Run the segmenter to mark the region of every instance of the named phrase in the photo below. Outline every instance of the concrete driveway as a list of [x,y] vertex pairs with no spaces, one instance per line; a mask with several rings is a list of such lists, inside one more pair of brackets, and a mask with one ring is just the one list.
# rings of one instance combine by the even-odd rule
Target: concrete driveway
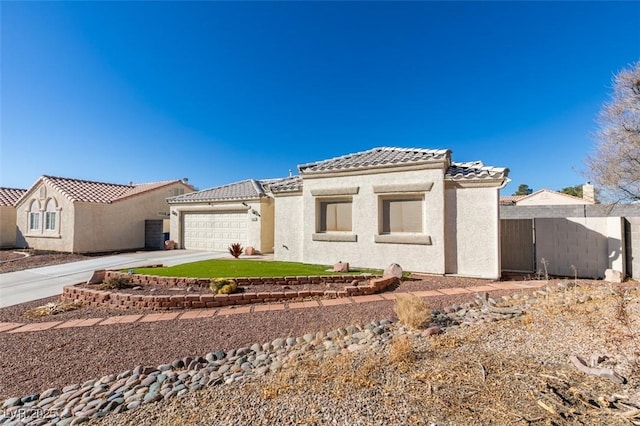
[[87,281],[96,269],[119,269],[136,267],[153,264],[161,264],[169,266],[209,259],[228,257],[228,253],[220,252],[208,252],[192,250],[170,250],[168,251],[150,251],[121,254],[95,258],[87,260],[14,272],[0,274],[0,308],[61,294],[64,286],[71,285]]

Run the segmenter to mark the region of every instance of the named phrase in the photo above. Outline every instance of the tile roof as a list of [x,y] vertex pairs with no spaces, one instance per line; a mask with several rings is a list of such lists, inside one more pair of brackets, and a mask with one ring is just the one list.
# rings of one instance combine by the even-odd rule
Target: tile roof
[[266,195],[261,181],[253,179],[249,179],[221,186],[210,188],[195,192],[178,196],[168,198],[167,202],[171,204],[184,203],[218,201],[231,200],[243,200],[258,199]]
[[500,197],[499,202],[500,205],[515,205],[520,199],[524,197],[523,195],[513,195],[511,196],[504,196]]
[[450,180],[488,179],[502,179],[507,177],[509,169],[502,167],[496,167],[486,166],[480,161],[476,161],[474,162],[468,162],[462,163],[452,162],[445,174],[445,179]]
[[127,185],[59,177],[44,175],[34,186],[41,180],[47,183],[74,202],[102,203],[107,204],[166,186],[174,183],[181,182],[181,180],[175,180],[158,182]]
[[273,193],[288,193],[297,192],[302,189],[302,179],[299,175],[297,176],[292,176],[284,178],[267,180],[261,181],[265,189]]
[[574,201],[579,202],[586,204],[594,204],[594,202],[588,201],[583,198],[575,196],[561,192],[548,189],[540,189],[530,194],[521,196],[517,201],[521,201],[530,198],[534,198],[539,195],[545,193],[557,195],[563,197],[574,200]]
[[4,187],[0,187],[0,206],[15,206],[17,201],[28,191],[26,189],[8,188]]
[[298,166],[298,168],[301,174],[310,174],[340,171],[355,170],[396,165],[419,164],[442,160],[448,161],[450,156],[451,151],[444,149],[437,150],[433,149],[409,148],[387,147],[380,147],[366,151],[355,153],[318,162],[310,163]]

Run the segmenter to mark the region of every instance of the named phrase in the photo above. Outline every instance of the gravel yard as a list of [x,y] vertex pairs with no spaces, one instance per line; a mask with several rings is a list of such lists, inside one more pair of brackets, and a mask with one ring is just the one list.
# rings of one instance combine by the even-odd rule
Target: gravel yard
[[[398,327],[390,344],[325,359],[314,356],[303,357],[284,370],[253,380],[191,392],[178,398],[147,405],[129,412],[109,415],[100,423],[109,425],[256,424],[416,424],[459,425],[482,424],[554,424],[623,425],[640,419],[633,407],[640,406],[638,354],[640,323],[637,283],[615,286],[599,281],[579,280],[578,288],[531,299],[535,290],[504,290],[490,292],[493,299],[515,294],[510,303],[533,303],[520,318],[453,329],[442,335],[429,338]],[[140,323],[101,325],[20,333],[0,333],[0,399],[31,394],[133,369],[138,365],[157,366],[179,358],[200,356],[216,350],[225,351],[281,338],[302,336],[394,317],[392,301],[335,306]],[[25,323],[150,313],[146,311],[122,311],[86,307],[48,317],[28,319],[21,316],[27,310],[58,299],[51,298],[0,309],[0,321]],[[453,277],[423,276],[420,280],[406,281],[388,291],[403,292],[483,285],[488,281]],[[628,379],[624,385],[579,372],[569,361],[571,354],[592,359],[594,354],[602,354],[603,366],[614,368]],[[427,298],[429,308],[439,310],[473,301],[476,295],[468,294]],[[564,281],[552,280],[549,289]],[[410,345],[400,343],[408,335]]]
[[[265,312],[189,320],[182,320],[57,329],[25,333],[0,333],[0,399],[54,386],[60,386],[133,368],[137,365],[156,365],[179,357],[192,356],[218,349],[226,350],[257,342],[262,342],[280,337],[295,336],[364,323],[394,316],[392,301],[275,312]],[[150,313],[142,310],[114,310],[86,307],[52,316],[28,319],[21,316],[24,311],[58,299],[50,298],[0,309],[0,322],[17,322],[26,323]],[[406,281],[391,291],[411,291],[450,287],[472,286],[486,281],[449,277],[431,277],[423,281]],[[436,309],[474,300],[473,294],[429,298],[429,306]],[[514,291],[497,291],[491,294],[497,297]]]

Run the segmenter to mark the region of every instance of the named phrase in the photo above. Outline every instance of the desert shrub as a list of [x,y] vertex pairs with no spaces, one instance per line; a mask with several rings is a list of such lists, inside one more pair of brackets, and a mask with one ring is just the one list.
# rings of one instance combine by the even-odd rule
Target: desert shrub
[[395,338],[392,340],[389,357],[390,364],[396,365],[399,370],[406,372],[409,368],[417,359],[417,353],[406,334]]
[[70,303],[59,301],[57,302],[51,302],[46,304],[29,310],[22,313],[22,316],[26,318],[36,318],[45,316],[54,315],[65,312],[77,309],[83,306],[79,303]]
[[124,289],[130,287],[130,281],[128,277],[124,276],[120,276],[116,277],[110,277],[98,287],[101,290],[120,289]]
[[244,249],[240,243],[233,243],[228,248],[229,252],[234,258],[238,258],[242,253]]
[[419,297],[409,294],[398,294],[396,300],[394,311],[397,315],[400,321],[411,328],[418,329],[431,320],[431,313],[426,301]]
[[215,294],[229,294],[234,293],[237,289],[237,285],[234,280],[230,279],[222,278],[212,279],[210,285],[210,290]]

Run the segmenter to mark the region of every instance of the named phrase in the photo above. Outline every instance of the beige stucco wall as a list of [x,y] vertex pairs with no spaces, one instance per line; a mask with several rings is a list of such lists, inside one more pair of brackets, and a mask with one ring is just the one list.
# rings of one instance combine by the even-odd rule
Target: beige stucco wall
[[303,198],[301,194],[295,195],[278,195],[275,199],[275,239],[274,258],[281,261],[303,262],[303,252],[302,248],[303,234]]
[[[243,241],[239,241],[244,247],[251,246],[264,253],[269,253],[273,252],[274,240],[273,232],[274,228],[274,200],[266,197],[261,199],[243,201],[249,206],[244,206],[241,200],[237,200],[225,202],[205,203],[197,203],[177,204],[171,205],[170,226],[170,239],[176,242],[179,248],[184,248],[183,226],[184,214],[189,213],[210,213],[228,211],[238,211],[247,212],[247,238]],[[229,244],[236,242],[231,240]]]
[[500,277],[500,253],[498,187],[463,187],[454,183],[447,183],[446,196],[446,273],[491,279],[496,279]]
[[[34,187],[24,196],[21,203],[16,206],[16,222],[18,230],[17,243],[18,247],[28,247],[43,250],[70,252],[74,252],[73,242],[75,213],[73,204],[70,200],[46,183],[41,181],[41,184]],[[40,208],[41,214],[46,209],[46,203],[51,199],[55,199],[57,206],[57,225],[55,231],[49,231],[44,229],[45,222],[44,215],[40,214],[40,231],[30,231],[28,228],[28,218],[31,204],[34,200],[40,203]]]
[[173,188],[182,188],[188,191],[192,190],[185,184],[178,182],[161,188],[117,201],[110,204],[86,203],[76,203],[74,249],[79,252],[95,252],[139,249],[144,247],[145,239],[145,220],[155,220],[164,219],[170,210],[166,198],[173,195]]
[[578,198],[547,191],[543,191],[537,194],[533,194],[516,202],[516,205],[521,206],[546,205],[575,205],[594,204],[588,201]]
[[[392,263],[399,263],[405,270],[441,274],[445,273],[444,262],[444,192],[443,177],[444,171],[438,163],[435,169],[409,170],[396,169],[368,174],[337,176],[326,176],[319,178],[304,178],[302,199],[303,205],[302,249],[304,262],[309,263],[330,265],[339,261],[347,262],[356,267],[377,268],[384,268]],[[402,195],[417,194],[424,194],[423,219],[423,233],[431,238],[431,244],[420,244],[375,242],[376,238],[379,233],[379,198],[391,193],[374,193],[374,187],[393,186],[408,188],[431,183],[430,191],[418,190],[410,192],[397,192]],[[358,192],[352,196],[352,234],[356,236],[357,241],[318,241],[311,238],[316,231],[316,202],[324,197],[311,195],[318,191],[339,191],[346,188],[357,188]]]
[[0,247],[5,248],[11,248],[16,247],[16,209],[12,206],[0,206]]
[[259,219],[261,226],[260,230],[261,236],[260,246],[256,247],[263,253],[274,253],[275,209],[275,200],[269,196],[261,199],[260,210],[260,215]]
[[576,269],[578,277],[593,278],[604,278],[604,271],[609,268],[625,272],[624,245],[624,225],[622,219],[618,217],[581,217],[577,218],[535,218],[536,250],[536,264],[542,273],[544,273],[543,258],[548,274],[573,277]]

